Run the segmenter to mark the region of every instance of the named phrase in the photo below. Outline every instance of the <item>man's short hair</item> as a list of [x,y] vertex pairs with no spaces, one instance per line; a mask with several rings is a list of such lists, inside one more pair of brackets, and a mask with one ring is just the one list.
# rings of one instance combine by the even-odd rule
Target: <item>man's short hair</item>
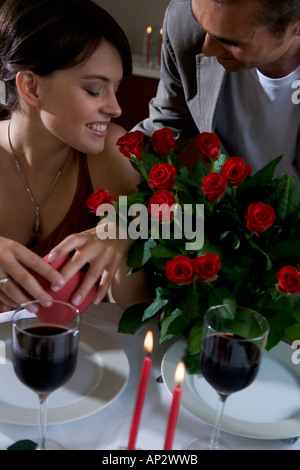
[[[283,36],[287,29],[288,25],[300,17],[300,0],[257,0],[257,10],[254,21],[257,26],[264,26],[275,36],[279,38]],[[243,4],[245,0],[213,0],[214,2],[226,5],[234,3],[239,3]]]

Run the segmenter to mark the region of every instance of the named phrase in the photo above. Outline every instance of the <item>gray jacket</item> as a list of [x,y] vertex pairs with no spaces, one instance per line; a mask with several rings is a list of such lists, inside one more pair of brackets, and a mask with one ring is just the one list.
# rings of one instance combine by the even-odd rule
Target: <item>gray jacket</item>
[[[152,99],[149,105],[149,117],[135,127],[150,135],[157,129],[163,127],[169,127],[175,133],[179,145],[184,145],[192,138],[200,132],[214,132],[218,109],[218,105],[225,81],[227,72],[218,62],[215,57],[205,57],[201,51],[205,33],[193,15],[191,5],[191,0],[172,0],[166,11],[163,28],[164,40],[162,52],[161,76],[156,97]],[[297,157],[298,167],[300,170],[300,127],[298,136]]]

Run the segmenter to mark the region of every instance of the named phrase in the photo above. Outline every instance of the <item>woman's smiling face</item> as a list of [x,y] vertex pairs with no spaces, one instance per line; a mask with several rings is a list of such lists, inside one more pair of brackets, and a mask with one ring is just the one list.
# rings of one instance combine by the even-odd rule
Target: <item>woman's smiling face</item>
[[121,116],[121,109],[116,98],[116,92],[123,76],[123,70],[121,57],[115,47],[104,39],[93,54],[84,62],[73,67],[59,70],[48,76],[38,77],[39,89],[39,108],[41,120],[46,128],[61,140],[72,147],[86,154],[97,154],[103,150],[105,138],[107,134],[107,126],[112,119]]

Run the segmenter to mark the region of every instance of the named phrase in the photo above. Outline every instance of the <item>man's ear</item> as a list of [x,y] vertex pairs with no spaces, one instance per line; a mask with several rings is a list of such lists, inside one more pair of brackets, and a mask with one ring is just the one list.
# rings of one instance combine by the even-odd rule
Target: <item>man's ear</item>
[[38,78],[36,74],[30,71],[22,71],[17,73],[16,80],[16,84],[18,91],[20,95],[26,102],[35,107],[38,107],[40,99],[38,91]]
[[295,23],[295,34],[299,36],[300,36],[300,17],[298,18],[297,19]]

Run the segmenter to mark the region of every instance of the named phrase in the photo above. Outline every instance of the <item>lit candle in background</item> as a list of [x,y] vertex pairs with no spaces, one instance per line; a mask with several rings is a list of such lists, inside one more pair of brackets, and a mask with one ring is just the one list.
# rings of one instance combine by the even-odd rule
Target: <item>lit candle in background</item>
[[148,355],[148,356],[144,358],[143,366],[140,378],[135,407],[132,420],[130,433],[128,443],[127,450],[134,450],[138,433],[140,421],[142,413],[147,387],[148,381],[152,360],[150,357],[153,347],[153,335],[151,331],[148,331],[145,338],[144,343],[144,348]]
[[182,387],[181,385],[184,380],[185,372],[185,368],[182,362],[177,365],[175,376],[175,386],[173,390],[173,397],[171,407],[170,409],[168,422],[165,439],[164,450],[172,450],[174,436],[175,434],[177,420],[181,398],[182,391]]
[[146,57],[146,61],[148,65],[150,61],[150,50],[151,42],[152,28],[150,25],[147,29],[147,42]]
[[158,60],[158,64],[161,65],[161,59],[162,45],[163,33],[163,29],[160,29],[160,38],[159,43]]

